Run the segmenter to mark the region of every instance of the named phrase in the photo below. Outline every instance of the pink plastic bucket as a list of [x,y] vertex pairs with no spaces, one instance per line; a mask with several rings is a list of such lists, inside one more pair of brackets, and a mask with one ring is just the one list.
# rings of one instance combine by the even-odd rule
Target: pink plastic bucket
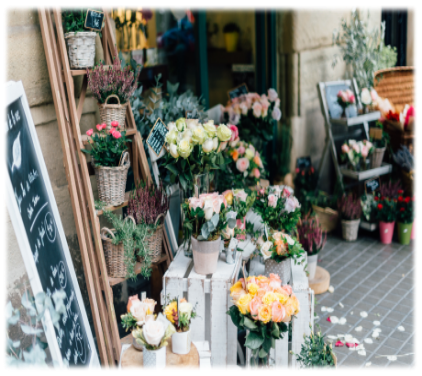
[[380,239],[383,244],[391,244],[394,231],[394,228],[395,222],[384,222],[380,221],[379,224],[380,235]]

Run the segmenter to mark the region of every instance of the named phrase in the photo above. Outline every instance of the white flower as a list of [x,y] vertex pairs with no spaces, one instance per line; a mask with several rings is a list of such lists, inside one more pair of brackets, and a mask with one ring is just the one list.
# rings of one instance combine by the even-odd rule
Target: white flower
[[249,159],[250,160],[252,160],[253,159],[255,155],[254,151],[250,148],[249,148],[247,149],[246,149],[245,153],[245,157]]
[[192,139],[194,143],[198,144],[202,144],[204,141],[206,137],[206,134],[204,128],[203,129],[202,125],[198,125],[193,131]]
[[211,220],[212,217],[214,213],[212,205],[211,207],[204,208],[205,218],[207,221]]
[[192,142],[192,131],[188,129],[187,129],[183,132],[178,134],[181,136],[181,140],[183,139],[188,140],[191,144]]
[[137,325],[142,326],[145,322],[148,308],[147,304],[143,303],[139,301],[134,301],[130,309],[130,312],[137,321]]
[[372,102],[371,94],[370,93],[368,89],[369,88],[363,88],[361,94],[361,102],[365,105],[370,105]]
[[187,302],[182,302],[184,303],[180,303],[179,308],[179,313],[182,314],[186,314],[189,319],[190,319],[193,308],[191,303]]
[[178,138],[178,134],[177,129],[172,129],[166,134],[165,141],[169,144],[174,144],[176,143]]
[[143,330],[143,335],[146,341],[149,345],[155,346],[159,346],[160,343],[165,333],[165,331],[164,324],[160,321],[154,321],[150,320],[144,325]]
[[268,91],[268,99],[273,102],[278,98],[278,95],[275,89],[270,88]]
[[174,122],[170,122],[168,125],[168,129],[169,131],[176,130],[177,132],[176,123]]
[[171,144],[169,148],[170,154],[171,154],[173,158],[178,158],[179,156],[179,154],[177,150],[177,145],[173,144]]
[[260,250],[262,255],[264,259],[265,260],[271,257],[272,252],[269,250],[271,249],[273,245],[272,242],[268,241],[266,241],[262,246]]
[[282,237],[286,240],[289,245],[293,245],[295,242],[295,241],[290,235],[283,233],[281,233]]
[[213,141],[213,149],[214,151],[218,149],[219,143],[218,138],[216,137],[214,137],[212,141]]
[[219,151],[221,151],[225,150],[227,146],[227,142],[221,142],[219,147]]
[[202,145],[202,150],[206,153],[208,153],[212,151],[213,149],[213,140],[210,138],[208,138]]
[[198,125],[199,120],[197,119],[186,119],[187,128],[190,130],[191,130],[195,129]]
[[296,197],[295,196],[291,196],[287,198],[285,204],[285,210],[289,213],[290,213],[294,211],[298,208],[300,207],[300,205]]

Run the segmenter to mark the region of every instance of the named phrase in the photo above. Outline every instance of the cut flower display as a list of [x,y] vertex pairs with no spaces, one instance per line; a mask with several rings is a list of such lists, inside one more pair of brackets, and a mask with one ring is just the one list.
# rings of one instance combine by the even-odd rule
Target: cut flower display
[[337,101],[340,106],[344,109],[349,106],[355,103],[355,96],[351,90],[349,89],[345,90],[340,90],[337,94]]
[[192,318],[193,320],[197,315],[195,309],[195,307],[184,298],[180,299],[180,303],[179,308],[177,297],[169,302],[170,303],[163,308],[163,312],[167,319],[175,326],[176,332],[187,332],[190,328]]
[[121,316],[122,326],[126,331],[135,329],[142,326],[147,322],[154,319],[154,313],[155,307],[157,303],[155,300],[147,298],[141,301],[136,294],[133,296],[129,297],[129,301],[127,307],[127,313],[122,315]]
[[153,320],[148,320],[142,328],[138,328],[132,331],[132,335],[135,339],[138,344],[144,346],[148,350],[154,351],[159,349],[168,345],[168,340],[176,331],[174,326],[169,321],[167,327],[165,323],[156,319],[151,319]]
[[289,235],[279,231],[270,234],[268,239],[266,239],[265,235],[257,240],[257,247],[264,260],[272,259],[279,263],[283,261],[288,258],[291,258],[295,260],[295,262],[299,261],[305,253],[305,252],[301,244],[293,237]]
[[400,189],[399,194],[399,195],[397,199],[397,221],[402,223],[409,224],[413,222],[414,214],[414,196],[412,199],[410,196],[406,196],[406,197],[402,194],[405,193],[401,190]]
[[348,140],[348,142],[344,143],[341,148],[342,153],[341,156],[342,161],[347,160],[351,169],[358,171],[361,170],[365,170],[367,166],[366,162],[366,158],[372,153],[373,149],[373,144],[369,141],[365,140],[361,141],[352,140]]

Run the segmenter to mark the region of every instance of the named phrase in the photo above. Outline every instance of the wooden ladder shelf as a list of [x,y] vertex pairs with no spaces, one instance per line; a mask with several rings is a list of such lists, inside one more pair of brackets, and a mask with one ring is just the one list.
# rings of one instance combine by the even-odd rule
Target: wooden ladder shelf
[[[87,70],[71,70],[69,63],[62,24],[61,11],[56,9],[52,10],[42,9],[39,14],[42,35],[63,152],[64,162],[84,270],[100,358],[103,366],[115,366],[120,361],[121,343],[113,301],[112,286],[122,282],[126,278],[112,278],[108,276],[101,238],[99,217],[103,214],[103,210],[96,210],[90,177],[93,173],[86,155],[82,150],[87,142],[87,136],[81,134],[80,123],[87,91]],[[135,182],[136,185],[142,180],[151,185],[152,179],[141,136],[137,130],[131,107],[127,106],[126,120],[127,136],[133,141],[128,145]],[[104,52],[105,64],[111,64],[116,45],[108,14],[105,10],[105,25],[102,31],[102,44]],[[157,264],[165,263],[167,268],[173,258],[166,231],[164,231],[164,246],[165,252]],[[76,103],[74,81],[74,76],[84,76],[78,103]],[[127,205],[127,195],[125,202],[117,207],[107,207],[106,210],[117,210]],[[135,270],[139,274],[141,265],[137,263]]]

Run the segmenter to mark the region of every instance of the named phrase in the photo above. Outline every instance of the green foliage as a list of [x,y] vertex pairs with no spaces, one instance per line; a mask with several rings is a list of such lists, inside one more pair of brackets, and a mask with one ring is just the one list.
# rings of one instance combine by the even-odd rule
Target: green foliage
[[[286,242],[287,252],[282,255],[278,255],[276,251],[276,246],[271,247],[272,252],[271,259],[272,259],[279,263],[289,258],[292,258],[296,264],[304,264],[305,260],[304,255],[305,255],[305,251],[302,246],[297,240],[296,238],[292,237],[295,243],[291,245]],[[274,244],[274,240],[270,234],[270,239]],[[264,238],[265,240],[265,235]]]
[[400,191],[399,194],[397,201],[397,221],[402,223],[409,224],[413,222],[414,218],[414,199],[409,196],[405,197],[403,195],[403,191]]
[[371,194],[367,194],[369,195],[363,195],[361,198],[362,212],[363,216],[367,222],[371,223],[375,223],[376,221],[377,203],[374,198],[375,197]]
[[129,313],[121,315],[121,319],[122,327],[124,328],[126,332],[129,330],[135,329],[137,326],[137,320],[133,317],[132,313],[129,312]]
[[310,326],[311,330],[311,334],[308,336],[304,335],[304,342],[301,347],[301,351],[300,354],[294,354],[292,351],[291,353],[296,356],[296,360],[300,363],[302,368],[325,367],[335,367],[334,359],[334,355],[331,344],[329,345],[324,342],[324,335],[321,335],[321,331],[318,325],[319,332],[316,334],[312,331],[312,327]]
[[78,9],[80,10],[73,9],[70,9],[62,11],[62,20],[63,28],[65,33],[72,32],[90,32],[94,30],[84,28],[84,25],[87,13],[87,9]]
[[334,210],[337,210],[337,200],[338,196],[336,194],[330,195],[326,192],[322,191],[318,191],[317,195],[311,198],[311,200],[312,204],[322,208],[330,208]]
[[[375,28],[371,31],[368,30],[368,23],[361,20],[358,11],[355,10],[351,12],[351,20],[349,26],[344,18],[341,24],[342,30],[342,34],[335,29],[333,33],[333,43],[340,47],[343,56],[343,60],[353,69],[353,77],[355,77],[360,88],[368,88],[373,87],[374,73],[378,70],[395,66],[397,59],[396,47],[385,46],[384,40],[385,28],[385,22],[381,22],[381,29]],[[334,56],[333,67],[335,66],[338,60],[338,56]]]
[[307,213],[309,210],[309,205],[305,205],[303,204],[308,203],[307,196],[313,193],[316,187],[317,181],[317,177],[315,171],[313,167],[306,168],[296,168],[296,175],[294,180],[295,194],[299,201],[302,205],[301,209],[302,213]]
[[234,196],[233,199],[233,210],[237,212],[236,220],[237,219],[241,219],[243,222],[243,219],[252,207],[256,199],[257,195],[256,191],[253,191],[248,188],[245,188],[245,191],[248,195],[245,201],[243,201],[238,197]]
[[377,209],[376,216],[379,221],[385,222],[389,223],[395,221],[397,216],[397,208],[396,199],[393,199],[388,197],[380,196],[382,197],[377,196],[375,199],[377,202]]

